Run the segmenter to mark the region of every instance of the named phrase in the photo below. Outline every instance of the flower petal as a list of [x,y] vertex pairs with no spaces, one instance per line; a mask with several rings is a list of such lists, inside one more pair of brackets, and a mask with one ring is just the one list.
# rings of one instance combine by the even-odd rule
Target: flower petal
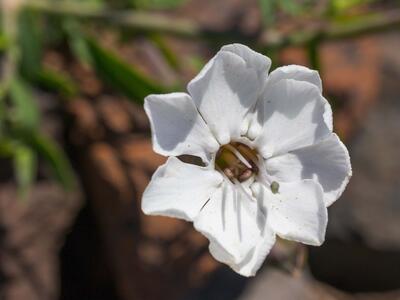
[[269,70],[271,66],[271,62],[270,58],[259,53],[254,51],[247,46],[240,44],[236,43],[234,44],[226,45],[221,48],[221,51],[225,51],[234,53],[243,58],[247,66],[252,68],[256,70],[260,89],[265,85]]
[[264,221],[264,228],[261,232],[261,236],[258,241],[255,247],[246,257],[243,261],[236,265],[231,265],[232,269],[233,269],[238,273],[244,276],[255,276],[257,271],[258,271],[264,262],[267,256],[270,252],[276,241],[276,234],[272,229],[268,222]]
[[312,179],[319,183],[322,187],[324,192],[324,198],[326,206],[330,206],[334,201],[340,197],[350,179],[352,173],[349,154],[346,148],[336,134],[332,133],[328,138],[314,145],[296,150],[290,153],[268,159],[266,162],[267,173],[271,175],[277,182],[282,181],[286,182],[297,181],[304,179]]
[[[236,54],[243,58],[248,66],[255,69],[257,72],[258,85],[259,87],[258,92],[259,96],[267,83],[267,79],[269,70],[271,66],[271,61],[268,57],[254,51],[247,46],[241,44],[235,43],[221,47],[221,51],[228,51]],[[254,113],[253,111],[249,111],[249,112],[244,119],[241,128],[241,135],[245,135],[248,130],[249,124],[253,117]]]
[[257,99],[260,87],[258,77],[258,70],[247,64],[243,58],[232,52],[228,51],[220,51],[188,85],[188,90],[192,97],[197,107],[208,126],[221,144],[226,144],[233,138],[239,137],[241,132],[241,125],[246,114],[254,105]]
[[311,245],[321,245],[324,240],[328,217],[326,207],[323,198],[323,193],[319,184],[311,180],[303,180],[303,181],[288,183],[279,183],[279,189],[277,193],[272,193],[271,190],[260,184],[255,184],[256,189],[254,193],[263,193],[266,200],[267,212],[267,221],[276,234],[283,238]]
[[223,180],[222,176],[214,170],[194,165],[184,163],[174,157],[170,157],[166,163],[157,169],[145,191],[142,198],[142,210],[147,214],[169,216],[191,221],[196,217],[203,206],[207,201]]
[[266,158],[284,153],[307,146],[312,145],[329,135],[331,131],[323,116],[325,112],[326,104],[326,100],[322,96],[318,88],[314,85],[304,81],[298,81],[290,79],[284,79],[271,86],[269,86],[263,96],[263,101],[259,102],[258,108],[261,112],[258,116],[260,124],[263,124],[262,129],[255,141],[261,154]]
[[182,93],[173,93],[162,95],[151,95],[146,97],[144,107],[149,118],[152,129],[152,138],[154,151],[162,155],[169,156],[176,156],[186,154],[198,156],[207,161],[211,153],[218,151],[219,145],[211,133],[204,121],[199,114],[192,100],[188,94]]
[[225,181],[223,186],[215,191],[210,200],[200,212],[194,223],[195,228],[207,237],[210,242],[209,249],[214,258],[221,262],[227,264],[237,272],[245,276],[253,276],[274,243],[275,239],[273,232],[266,225],[265,216],[263,210],[259,208],[256,200],[251,200],[247,198],[238,191],[235,197],[235,190],[237,189]]
[[286,66],[283,66],[276,69],[269,74],[268,81],[270,85],[274,84],[283,79],[291,79],[308,82],[315,85],[322,93],[322,82],[320,77],[318,71],[310,69],[306,67],[297,65],[290,65]]
[[[312,84],[316,86],[322,94],[322,82],[318,72],[303,66],[295,65],[289,65],[287,66],[283,66],[276,69],[269,74],[266,86],[266,90],[270,86],[271,86],[282,80],[286,79],[290,79],[307,82]],[[332,109],[328,101],[325,101],[325,111],[323,115],[326,123],[328,127],[332,132],[333,126]],[[252,139],[256,138],[257,134],[260,132],[262,125],[258,123],[256,119],[255,119],[250,131],[248,133],[249,137]],[[257,117],[257,110],[255,114]]]
[[[271,85],[283,79],[291,79],[308,82],[315,85],[322,92],[322,82],[320,77],[318,71],[310,69],[306,67],[297,65],[290,65],[284,66],[278,68],[271,72],[268,78],[268,84]],[[333,126],[332,110],[328,101],[326,101],[324,117],[326,123],[332,132]]]

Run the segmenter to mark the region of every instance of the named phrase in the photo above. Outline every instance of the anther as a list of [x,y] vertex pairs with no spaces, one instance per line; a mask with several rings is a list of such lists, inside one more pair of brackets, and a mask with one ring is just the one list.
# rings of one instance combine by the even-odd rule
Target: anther
[[238,178],[240,182],[243,182],[249,179],[253,175],[253,171],[250,169],[245,170],[242,174],[240,174],[239,178]]
[[227,168],[226,167],[223,171],[226,176],[230,179],[234,178],[235,177],[233,171],[231,169]]

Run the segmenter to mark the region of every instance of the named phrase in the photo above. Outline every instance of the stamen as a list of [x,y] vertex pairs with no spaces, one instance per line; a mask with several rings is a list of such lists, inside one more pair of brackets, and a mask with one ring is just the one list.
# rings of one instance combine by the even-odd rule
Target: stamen
[[228,177],[226,173],[221,170],[217,165],[216,167],[217,171],[219,171],[223,177],[228,183],[234,187],[234,185],[231,180],[232,179]]
[[239,177],[239,181],[242,182],[246,181],[247,179],[251,178],[252,174],[253,176],[253,171],[248,169],[244,171]]
[[225,168],[223,171],[224,174],[229,178],[233,178],[234,176],[234,174],[232,170],[228,168]]
[[233,153],[244,165],[250,169],[252,169],[252,167],[251,165],[241,153],[232,146],[228,144],[224,146]]

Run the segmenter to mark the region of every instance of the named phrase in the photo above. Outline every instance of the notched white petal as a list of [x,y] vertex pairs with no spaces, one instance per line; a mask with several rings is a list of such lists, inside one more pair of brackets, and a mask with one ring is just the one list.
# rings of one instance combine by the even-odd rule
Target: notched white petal
[[220,51],[188,85],[188,90],[202,116],[220,144],[227,144],[231,139],[240,137],[241,129],[243,120],[247,112],[253,107],[257,100],[259,87],[258,76],[257,70],[248,65],[243,58],[234,53],[227,51]]
[[312,179],[320,184],[323,189],[326,206],[330,206],[334,202],[340,197],[349,181],[352,174],[350,159],[347,149],[336,134],[332,133],[329,137],[315,145],[296,150],[289,153],[266,160],[266,164],[267,172],[276,180],[285,182],[298,181],[304,179]]
[[295,80],[308,82],[315,85],[322,93],[322,82],[320,77],[318,71],[310,69],[306,67],[297,65],[289,65],[287,66],[283,66],[278,68],[271,72],[268,78],[269,84],[274,84],[283,79],[291,79]]
[[214,152],[218,150],[219,145],[209,130],[204,121],[199,114],[192,100],[188,94],[182,93],[172,93],[161,95],[149,95],[145,100],[144,108],[150,120],[152,131],[152,139],[154,151],[162,155],[169,156],[176,156],[184,154],[199,156],[205,161],[209,160],[210,153]]
[[311,180],[304,180],[299,182],[287,183],[280,183],[279,192],[275,194],[270,191],[267,187],[263,186],[261,190],[266,200],[267,210],[267,222],[276,233],[279,236],[286,239],[304,243],[310,245],[320,245],[324,242],[326,228],[328,219],[327,210],[323,198],[323,193],[319,184]]
[[226,45],[221,48],[221,51],[231,52],[241,57],[246,63],[250,67],[256,70],[260,88],[260,93],[263,86],[265,85],[269,70],[271,66],[271,62],[270,58],[257,52],[256,52],[247,46],[240,44],[236,43],[232,44]]
[[[271,62],[270,58],[255,51],[244,45],[235,43],[221,47],[221,51],[226,51],[231,52],[238,55],[245,61],[247,66],[252,68],[256,70],[257,74],[258,86],[258,95],[260,95],[263,91],[267,82],[268,73],[271,66]],[[253,111],[248,111],[250,112],[246,115],[241,128],[241,135],[245,135],[248,131],[250,123],[253,117]],[[244,80],[248,80],[245,77]]]
[[261,154],[266,158],[278,155],[307,146],[312,145],[327,137],[331,132],[329,126],[325,121],[324,115],[326,108],[326,101],[322,96],[318,88],[314,85],[304,81],[300,81],[289,79],[283,79],[273,85],[268,87],[258,105],[259,113],[259,123],[263,125],[260,134],[255,141]]
[[185,220],[192,221],[198,214],[201,209],[223,180],[222,176],[214,170],[194,165],[184,163],[174,157],[170,157],[167,162],[156,171],[145,191],[142,198],[142,209],[144,213],[152,215],[160,215],[180,218]]
[[[304,81],[315,85],[322,93],[322,82],[318,71],[310,69],[306,67],[297,65],[290,65],[286,66],[283,66],[276,69],[270,73],[268,80],[268,85],[272,85],[283,79],[291,79],[300,81]],[[332,132],[333,126],[332,113],[331,106],[327,100],[325,106],[324,118],[326,123]]]

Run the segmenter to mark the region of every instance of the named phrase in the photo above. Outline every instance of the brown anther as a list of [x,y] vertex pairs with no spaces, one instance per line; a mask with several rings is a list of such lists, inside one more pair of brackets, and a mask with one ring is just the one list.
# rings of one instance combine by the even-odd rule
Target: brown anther
[[225,168],[223,171],[226,176],[230,179],[233,179],[235,176],[232,170],[228,168]]
[[253,171],[250,169],[245,170],[241,175],[240,175],[238,179],[240,183],[241,182],[248,180],[253,175]]

